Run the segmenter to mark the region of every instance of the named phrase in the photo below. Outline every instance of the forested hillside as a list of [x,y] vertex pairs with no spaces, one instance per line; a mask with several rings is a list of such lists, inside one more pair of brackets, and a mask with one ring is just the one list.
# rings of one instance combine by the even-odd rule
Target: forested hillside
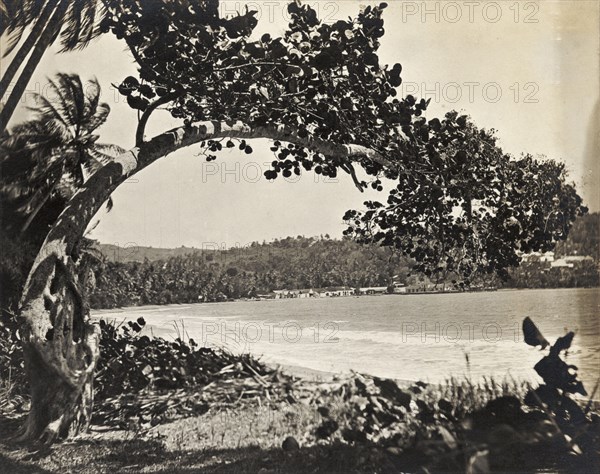
[[[409,284],[420,276],[411,273],[412,262],[395,254],[388,248],[373,247],[361,245],[347,238],[336,240],[328,236],[314,237],[297,236],[264,243],[255,242],[245,247],[216,250],[215,245],[200,249],[182,247],[175,249],[159,249],[148,247],[121,247],[99,245],[106,259],[95,271],[96,288],[91,297],[91,303],[93,308],[110,308],[119,306],[220,301],[265,294],[277,289],[320,288],[332,286],[364,287],[389,285],[394,281]],[[577,220],[567,240],[556,246],[556,258],[568,255],[591,255],[595,262],[586,261],[574,268],[549,268],[549,264],[530,261],[511,271],[509,281],[494,280],[493,284],[505,287],[531,288],[593,286],[598,286],[598,257],[600,214],[594,213]]]
[[582,216],[576,219],[566,240],[558,243],[555,250],[556,256],[577,255],[588,255],[593,257],[596,262],[600,261],[600,213],[596,212]]
[[[233,298],[250,297],[283,288],[319,288],[331,286],[388,286],[396,275],[396,281],[404,282],[409,277],[411,262],[395,255],[388,249],[363,246],[349,239],[335,240],[325,237],[314,238],[299,236],[295,238],[290,237],[269,243],[254,243],[247,247],[216,251],[191,249],[184,255],[174,255],[165,259],[123,262],[115,261],[115,253],[96,272],[96,289],[91,298],[91,305],[96,308],[148,304],[188,303],[202,301],[220,301]],[[120,249],[118,255],[128,254],[132,249]]]
[[[517,268],[512,269],[510,273],[510,279],[505,285],[518,288],[546,288],[569,287],[595,287],[600,285],[599,265],[600,261],[600,213],[593,213],[581,217],[576,220],[567,239],[558,243],[554,253],[554,262],[545,261],[540,258],[531,258],[523,263]],[[593,259],[576,260],[587,256]]]

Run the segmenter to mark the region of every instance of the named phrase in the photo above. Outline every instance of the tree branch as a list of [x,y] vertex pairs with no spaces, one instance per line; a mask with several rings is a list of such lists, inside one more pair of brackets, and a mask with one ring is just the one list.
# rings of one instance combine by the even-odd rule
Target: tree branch
[[[254,128],[242,122],[230,124],[216,121],[206,121],[177,128],[159,135],[120,155],[107,163],[91,175],[69,202],[51,229],[38,254],[28,277],[21,302],[22,310],[21,314],[29,328],[27,336],[28,341],[45,341],[47,331],[52,328],[51,318],[44,304],[44,295],[50,287],[53,280],[55,263],[58,259],[73,258],[76,246],[92,218],[116,188],[128,178],[160,158],[181,148],[209,139],[216,139],[224,137],[241,138],[264,138],[289,142],[302,146],[315,152],[348,160],[345,165],[365,159],[387,166],[393,165],[378,152],[361,145],[353,144],[339,144],[312,137],[300,137],[292,130],[284,126],[263,126]],[[46,319],[40,322],[40,313],[48,313]]]
[[145,109],[138,122],[138,125],[136,131],[136,136],[135,140],[136,146],[140,146],[144,140],[145,128],[149,119],[151,115],[156,109],[162,105],[164,105],[173,100],[178,96],[174,93],[172,94],[168,94],[160,98],[153,102]]
[[360,192],[364,192],[363,184],[359,181],[356,175],[355,170],[352,164],[353,163],[342,163],[344,164],[340,164],[340,166],[346,173],[350,174],[355,185]]
[[260,66],[277,66],[296,67],[300,68],[300,66],[294,65],[290,63],[283,63],[268,61],[258,61],[254,62],[251,62],[238,65],[231,66],[219,67],[214,68],[214,72],[220,72],[234,70],[242,69],[247,67]]
[[253,127],[239,121],[232,124],[216,121],[203,121],[180,127],[164,133],[140,145],[138,153],[140,165],[144,167],[160,157],[179,149],[207,139],[214,139],[226,137],[251,139],[256,138],[264,138],[294,143],[318,153],[358,161],[366,159],[386,167],[392,167],[396,166],[377,151],[359,144],[341,144],[311,136],[301,137],[294,131],[288,127],[282,125]]

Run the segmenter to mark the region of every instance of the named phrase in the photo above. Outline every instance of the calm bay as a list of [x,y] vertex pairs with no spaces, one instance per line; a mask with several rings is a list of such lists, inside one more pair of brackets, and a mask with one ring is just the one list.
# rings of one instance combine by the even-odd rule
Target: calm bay
[[439,382],[451,376],[480,380],[484,376],[493,376],[497,381],[506,378],[539,380],[532,367],[546,353],[524,344],[521,329],[522,318],[529,316],[551,343],[568,330],[576,331],[576,335],[566,361],[579,367],[579,373],[588,391],[592,390],[600,371],[600,292],[597,288],[581,289],[526,290],[418,295],[394,295],[249,301],[202,304],[134,307],[112,310],[95,311],[94,316],[119,322],[143,317],[147,324],[143,333],[170,338],[180,336],[193,339],[201,345],[223,346],[234,352],[247,352],[261,356],[265,362],[334,373],[346,372],[352,370],[395,379]]

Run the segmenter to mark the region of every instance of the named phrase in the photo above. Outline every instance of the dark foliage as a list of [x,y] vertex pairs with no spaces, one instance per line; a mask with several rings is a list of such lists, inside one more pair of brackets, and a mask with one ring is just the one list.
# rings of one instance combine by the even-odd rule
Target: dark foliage
[[[193,339],[178,338],[172,341],[140,334],[146,324],[142,317],[136,321],[118,326],[103,320],[99,322],[101,333],[100,345],[101,355],[96,369],[94,421],[99,424],[126,427],[134,424],[147,423],[151,426],[177,416],[204,413],[215,401],[223,403],[264,395],[265,388],[269,388],[273,396],[279,392],[284,396],[286,392],[283,380],[273,368],[267,367],[248,354],[235,355],[224,350],[198,346]],[[0,395],[0,410],[23,409],[28,397],[28,384],[23,365],[23,350],[16,320],[13,316],[4,313],[0,322],[0,380],[3,391]],[[271,386],[272,380],[278,380],[278,385]],[[223,389],[228,383],[232,384],[229,389]],[[216,390],[210,390],[209,386],[215,386]]]
[[[586,393],[576,375],[576,367],[566,365],[559,355],[569,349],[574,333],[569,333],[551,347],[550,354],[534,367],[546,383],[528,391],[523,399],[516,387],[500,386],[494,382],[474,385],[467,381],[461,384],[451,381],[448,386],[432,387],[420,382],[404,390],[393,381],[357,374],[350,380],[333,387],[333,392],[314,394],[314,400],[322,421],[314,430],[315,439],[342,440],[346,443],[382,447],[402,472],[536,472],[540,470],[556,470],[560,472],[596,472],[600,466],[600,417],[587,406],[577,402],[571,394]],[[524,332],[529,344],[535,346],[548,344],[532,321],[528,319],[524,322]],[[331,401],[332,393],[343,401]]]
[[102,330],[101,345],[102,356],[97,367],[96,385],[98,396],[102,399],[126,393],[134,394],[146,389],[176,389],[204,385],[211,381],[213,376],[228,365],[240,362],[240,358],[223,351],[201,347],[192,339],[185,341],[179,337],[172,341],[140,334],[146,323],[142,317],[136,321],[120,326],[101,320],[100,325]]
[[511,269],[509,279],[503,284],[508,288],[573,288],[584,287],[591,288],[600,286],[600,268],[597,261],[590,260],[586,260],[581,262],[575,262],[572,267],[552,267],[549,262],[531,261],[521,263],[517,268]]
[[507,269],[519,265],[519,252],[551,251],[557,242],[566,239],[572,222],[587,211],[572,184],[567,183],[564,164],[550,161],[539,161],[528,155],[515,160],[500,149],[494,131],[479,129],[466,117],[450,111],[436,126],[443,136],[429,138],[419,174],[400,174],[400,182],[391,192],[386,202],[368,201],[366,212],[348,211],[344,217],[349,226],[346,233],[361,242],[393,246],[416,261],[415,269],[425,275],[445,278],[453,271],[468,283],[476,276],[496,273],[505,280],[508,276]]
[[[559,337],[554,344],[549,349],[549,354],[541,359],[534,368],[546,384],[539,389],[545,394],[552,394],[556,399],[551,406],[558,406],[564,403],[571,404],[570,394],[580,393],[585,396],[587,393],[583,386],[582,382],[577,379],[577,367],[566,363],[561,357],[562,351],[566,354],[570,347],[575,334],[569,331],[565,336]],[[526,343],[533,346],[541,345],[543,350],[549,345],[548,341],[544,338],[535,324],[527,317],[523,323],[523,330]],[[536,397],[535,392],[531,392],[529,399],[535,402]],[[546,396],[544,401],[550,401]],[[535,337],[531,336],[535,333]]]
[[[255,396],[262,393],[269,385],[266,381],[277,375],[275,370],[267,367],[248,354],[234,355],[224,350],[198,346],[195,341],[183,335],[172,341],[140,334],[146,324],[143,318],[138,317],[137,321],[118,326],[101,320],[101,357],[98,363],[95,384],[96,411],[93,418],[98,423],[128,427],[133,420],[136,424],[148,423],[152,426],[178,416],[204,413],[214,401],[223,402]],[[223,388],[215,393],[207,388],[217,383]],[[224,389],[228,381],[235,383],[230,390]],[[273,394],[282,387],[272,389]]]
[[24,368],[23,350],[19,333],[17,320],[12,314],[5,311],[0,311],[0,381],[10,384],[15,388],[17,393],[22,394],[26,393],[28,385],[25,375]]
[[[217,0],[177,2],[150,2],[130,0],[107,2],[108,13],[100,28],[126,41],[139,66],[139,77],[125,77],[119,88],[131,107],[149,114],[161,104],[188,126],[197,121],[242,121],[253,129],[268,127],[285,130],[295,143],[273,142],[274,162],[264,175],[269,179],[300,173],[301,168],[334,178],[341,171],[349,173],[360,190],[370,186],[380,191],[391,185],[387,202],[367,201],[365,212],[348,211],[348,234],[360,241],[391,247],[416,260],[417,269],[428,276],[444,277],[453,272],[468,284],[477,275],[497,273],[506,278],[506,269],[519,261],[517,251],[548,250],[566,236],[574,218],[587,212],[573,186],[567,182],[564,165],[549,160],[539,161],[528,155],[515,160],[497,146],[494,130],[478,129],[467,116],[450,111],[443,119],[425,119],[428,101],[410,96],[397,98],[397,88],[401,83],[401,64],[382,65],[377,54],[384,31],[383,13],[388,4],[363,7],[356,17],[329,24],[320,22],[314,9],[295,0],[287,6],[291,22],[281,38],[263,34],[258,41],[250,38],[257,24],[256,11],[248,10],[233,17],[221,18]],[[317,141],[339,146],[358,145],[372,152],[347,158],[335,153],[317,153],[304,143]],[[223,147],[221,140],[205,142],[207,159],[212,161]],[[242,139],[238,147],[250,154],[253,148]],[[353,165],[359,166],[366,176],[359,179]],[[229,139],[225,147],[236,145]]]
[[524,339],[527,344],[535,347],[539,345],[543,350],[550,344],[542,335],[537,327],[529,317],[527,317],[523,320],[522,327],[523,332],[524,336]]

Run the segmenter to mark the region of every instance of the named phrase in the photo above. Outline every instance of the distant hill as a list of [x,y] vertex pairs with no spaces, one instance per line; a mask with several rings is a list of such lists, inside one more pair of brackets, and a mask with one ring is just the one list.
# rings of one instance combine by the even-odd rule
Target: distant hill
[[142,262],[146,259],[150,261],[166,260],[172,257],[182,256],[204,252],[214,252],[214,250],[203,250],[192,247],[164,248],[160,248],[141,246],[134,246],[134,245],[122,247],[110,244],[98,244],[98,248],[107,259],[111,262]]
[[333,240],[327,237],[314,238],[298,236],[279,239],[266,243],[255,242],[246,247],[217,250],[182,247],[175,249],[140,247],[121,248],[113,245],[101,245],[100,249],[107,257],[105,262],[99,264],[95,270],[95,289],[91,297],[91,305],[95,308],[152,304],[185,303],[204,301],[220,301],[268,293],[276,289],[317,288],[340,286],[366,287],[391,285],[393,281],[404,282],[409,276],[412,264],[408,259],[400,258],[387,248],[363,246],[349,239]]
[[[354,287],[388,286],[394,283],[416,284],[422,277],[412,273],[413,261],[399,256],[387,248],[363,246],[347,238],[337,240],[327,237],[307,237],[299,236],[280,239],[267,243],[254,242],[248,246],[217,250],[182,247],[173,249],[130,246],[124,248],[113,245],[100,244],[99,248],[107,259],[95,269],[96,288],[91,297],[91,305],[95,308],[109,308],[119,306],[220,301],[265,294],[277,289],[321,288],[343,286]],[[578,219],[567,240],[557,245],[556,258],[565,255],[589,255],[595,258],[573,268],[551,268],[526,262],[519,267],[511,270],[509,281],[503,282],[491,275],[480,282],[487,286],[531,288],[598,286],[600,277],[598,273],[599,214],[594,214]]]
[[[596,261],[600,261],[600,213],[591,213],[576,220],[566,241],[558,242],[555,251],[557,257],[568,255],[591,255]],[[151,262],[177,257],[196,254],[202,254],[207,255],[222,251],[209,248],[202,249],[183,246],[176,248],[158,248],[145,246],[127,245],[123,247],[110,244],[97,244],[100,250],[110,262],[142,262],[147,259]],[[224,254],[236,253],[238,257],[242,253],[248,255],[267,248],[285,248],[294,247],[302,249],[317,242],[319,238],[304,238],[299,236],[298,238],[289,237],[265,244],[253,243],[247,247],[241,248],[234,248],[226,250]],[[330,240],[327,236],[324,240]]]

